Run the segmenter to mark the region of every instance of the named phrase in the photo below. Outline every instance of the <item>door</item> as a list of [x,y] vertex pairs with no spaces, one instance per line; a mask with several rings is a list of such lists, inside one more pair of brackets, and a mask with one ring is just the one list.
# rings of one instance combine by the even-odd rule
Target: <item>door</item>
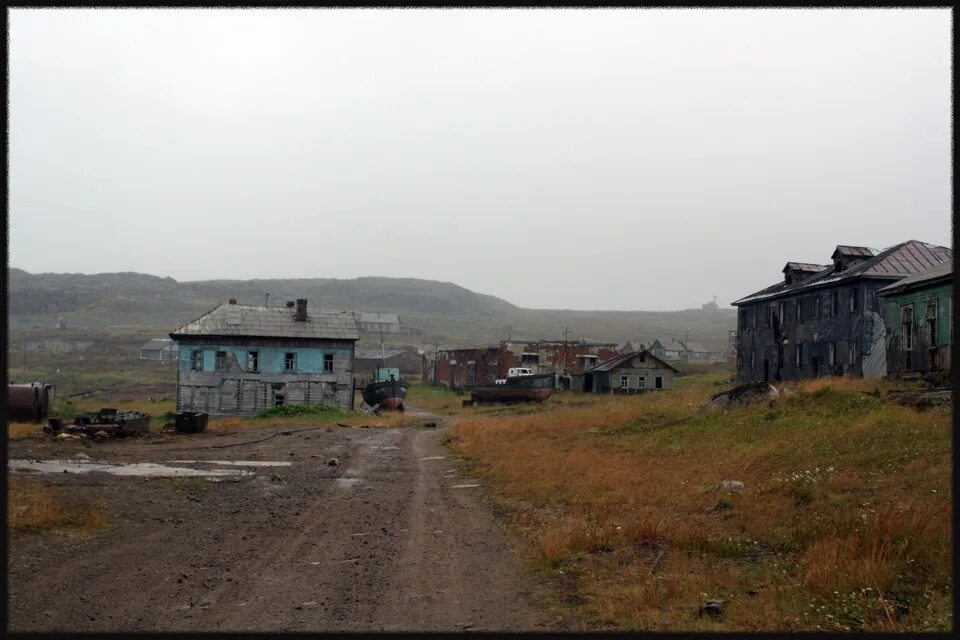
[[811,365],[813,377],[818,377],[818,357],[814,355],[811,359]]
[[763,365],[764,373],[763,378],[765,382],[769,382],[769,361],[768,359],[764,359]]

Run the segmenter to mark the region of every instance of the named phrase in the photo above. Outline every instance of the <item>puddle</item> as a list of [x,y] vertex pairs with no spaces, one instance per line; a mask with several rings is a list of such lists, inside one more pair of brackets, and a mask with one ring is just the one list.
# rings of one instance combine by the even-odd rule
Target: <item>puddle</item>
[[451,489],[464,488],[469,488],[478,487],[481,485],[477,484],[462,484],[460,485],[454,485],[450,486]]
[[291,466],[293,462],[283,461],[227,461],[205,460],[167,460],[166,463],[189,464],[207,464],[233,466],[267,467],[282,466]]
[[401,448],[397,446],[380,446],[379,448],[382,450],[398,450]]
[[439,460],[447,458],[445,457],[447,456],[431,456],[429,457],[424,457],[419,460],[423,461]]
[[348,477],[335,478],[336,483],[341,486],[352,486],[358,484],[362,481],[360,478]]
[[113,463],[91,462],[72,460],[43,460],[8,460],[8,468],[13,471],[20,471],[46,473],[86,473],[98,471],[120,476],[147,477],[199,477],[222,476],[239,476],[252,475],[253,471],[239,470],[205,470],[180,467],[173,467],[155,463]]

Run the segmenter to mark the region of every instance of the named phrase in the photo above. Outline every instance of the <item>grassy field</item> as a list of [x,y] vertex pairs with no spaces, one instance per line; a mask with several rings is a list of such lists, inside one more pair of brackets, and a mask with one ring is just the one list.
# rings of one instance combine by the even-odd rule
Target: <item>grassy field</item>
[[[825,378],[802,383],[776,401],[720,413],[700,414],[698,404],[721,387],[725,374],[696,374],[681,377],[678,390],[631,397],[558,394],[532,414],[501,408],[499,415],[451,407],[442,391],[429,390],[437,406],[461,413],[450,435],[453,446],[474,463],[476,472],[486,478],[529,548],[532,565],[563,578],[576,611],[604,628],[628,630],[869,630],[878,631],[947,630],[952,628],[951,415],[949,408],[920,411],[884,401],[888,383]],[[709,599],[725,600],[725,613],[719,618],[698,615],[698,607]],[[725,479],[743,482],[743,492],[718,491],[716,486]]]
[[7,484],[8,510],[8,527],[11,532],[35,532],[58,529],[84,533],[90,533],[106,527],[106,519],[103,513],[94,505],[64,500],[56,487],[46,485],[37,480],[25,478],[15,475],[9,475]]

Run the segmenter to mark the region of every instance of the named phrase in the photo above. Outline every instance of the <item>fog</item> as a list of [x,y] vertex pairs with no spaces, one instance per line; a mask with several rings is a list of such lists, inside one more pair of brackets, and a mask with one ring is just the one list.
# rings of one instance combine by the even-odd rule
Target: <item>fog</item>
[[668,310],[697,307],[715,295],[722,306],[779,280],[786,260],[826,263],[837,243],[883,248],[911,238],[948,246],[951,241],[951,10],[121,10],[9,9],[9,265],[34,272],[140,271],[176,279],[395,276],[448,281],[531,308]]

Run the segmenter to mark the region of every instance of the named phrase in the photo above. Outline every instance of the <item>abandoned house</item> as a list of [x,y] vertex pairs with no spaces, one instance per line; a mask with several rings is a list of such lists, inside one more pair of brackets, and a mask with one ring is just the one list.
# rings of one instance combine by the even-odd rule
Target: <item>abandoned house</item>
[[366,332],[377,333],[397,334],[401,332],[401,328],[398,314],[358,312],[354,311],[354,315],[358,330]]
[[910,240],[880,251],[864,247],[840,245],[834,251],[829,265],[788,262],[782,271],[783,281],[731,303],[738,308],[737,347],[737,377],[740,382],[766,381],[846,374],[868,377],[881,377],[887,374],[886,327],[877,293],[880,288],[953,259],[951,248]]
[[422,380],[456,389],[479,384],[493,384],[498,377],[500,358],[500,349],[496,346],[469,348],[438,349],[432,357],[422,356]]
[[176,360],[178,351],[176,343],[172,339],[166,338],[154,338],[140,347],[140,354],[139,358],[142,360],[150,360],[166,362]]
[[951,368],[952,327],[951,320],[952,292],[952,262],[945,262],[920,273],[912,275],[878,290],[887,328],[887,360],[888,376],[899,377],[913,373],[949,372]]
[[652,390],[674,389],[677,369],[666,361],[645,350],[618,355],[604,362],[575,374],[571,378],[571,390],[589,393],[640,393]]
[[617,355],[617,344],[613,342],[598,342],[585,340],[567,341],[540,340],[514,340],[500,342],[500,377],[504,377],[510,367],[528,367],[535,373],[554,373],[560,375],[571,375],[605,361]]
[[284,307],[242,305],[231,299],[228,304],[221,304],[206,314],[182,326],[169,335],[179,346],[179,361],[177,381],[177,411],[197,411],[217,415],[235,415],[250,416],[265,408],[287,404],[322,404],[353,409],[353,371],[354,349],[358,335],[353,314],[349,311],[308,311],[306,298],[289,303]]

